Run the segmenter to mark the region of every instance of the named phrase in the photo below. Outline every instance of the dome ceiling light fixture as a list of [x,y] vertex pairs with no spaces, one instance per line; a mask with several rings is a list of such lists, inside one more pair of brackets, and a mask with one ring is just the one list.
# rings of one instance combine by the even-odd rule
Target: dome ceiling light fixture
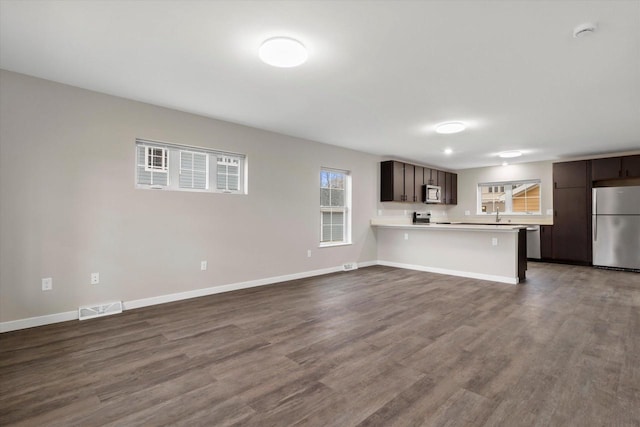
[[520,151],[513,150],[515,151],[507,151],[499,153],[498,156],[501,158],[513,158],[522,156],[523,153]]
[[453,153],[453,150],[450,148],[445,148],[444,150],[444,154],[449,155]]
[[596,24],[590,23],[584,23],[575,27],[573,31],[573,37],[576,38],[581,38],[595,32],[597,28]]
[[283,68],[289,68],[298,66],[304,63],[308,58],[308,54],[307,50],[303,44],[297,40],[287,37],[274,37],[266,40],[262,43],[259,49],[259,56],[262,61],[271,66]]
[[461,132],[466,129],[466,125],[461,122],[445,122],[439,124],[435,126],[435,131],[440,134],[452,134]]

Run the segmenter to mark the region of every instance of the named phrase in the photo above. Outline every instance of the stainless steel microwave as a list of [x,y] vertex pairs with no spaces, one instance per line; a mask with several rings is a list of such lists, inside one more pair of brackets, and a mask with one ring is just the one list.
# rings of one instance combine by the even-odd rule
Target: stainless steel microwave
[[442,194],[440,186],[430,185],[422,185],[422,198],[424,202],[428,204],[435,203],[442,203]]

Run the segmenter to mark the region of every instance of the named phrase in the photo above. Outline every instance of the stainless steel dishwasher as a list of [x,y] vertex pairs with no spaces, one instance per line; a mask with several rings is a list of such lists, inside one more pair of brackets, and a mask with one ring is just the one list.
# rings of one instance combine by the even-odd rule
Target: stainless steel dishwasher
[[527,229],[527,258],[536,259],[541,259],[540,242],[540,225],[528,225],[526,231]]

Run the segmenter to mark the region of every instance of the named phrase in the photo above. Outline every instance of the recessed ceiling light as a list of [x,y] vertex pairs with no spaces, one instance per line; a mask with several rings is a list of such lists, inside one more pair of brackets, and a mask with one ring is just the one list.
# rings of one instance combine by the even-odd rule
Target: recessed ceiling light
[[437,133],[444,134],[451,134],[461,132],[466,129],[466,125],[461,122],[446,122],[436,125],[435,129]]
[[307,60],[308,56],[307,50],[303,44],[297,40],[286,37],[274,37],[263,42],[259,50],[259,56],[262,61],[268,64],[276,67],[287,68],[299,66]]
[[453,150],[451,148],[447,148],[445,149],[444,150],[444,154],[449,155],[453,153]]
[[522,155],[522,152],[518,151],[506,151],[498,154],[499,157],[504,158],[511,158],[518,157]]

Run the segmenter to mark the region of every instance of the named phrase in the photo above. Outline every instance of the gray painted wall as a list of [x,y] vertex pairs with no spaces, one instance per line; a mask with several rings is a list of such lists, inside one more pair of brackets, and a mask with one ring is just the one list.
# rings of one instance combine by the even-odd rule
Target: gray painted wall
[[[0,77],[0,322],[75,310],[78,306],[113,300],[132,300],[331,267],[354,261],[362,262],[376,260],[376,241],[368,221],[377,214],[379,157],[115,97],[1,70]],[[136,190],[134,186],[134,138],[143,138],[245,153],[248,157],[249,195],[242,195]],[[319,171],[322,166],[351,170],[353,182],[353,245],[319,249]],[[42,277],[53,277],[53,291],[41,292]],[[90,272],[100,272],[100,285],[89,285]],[[208,260],[208,271],[200,271],[200,260]]]

